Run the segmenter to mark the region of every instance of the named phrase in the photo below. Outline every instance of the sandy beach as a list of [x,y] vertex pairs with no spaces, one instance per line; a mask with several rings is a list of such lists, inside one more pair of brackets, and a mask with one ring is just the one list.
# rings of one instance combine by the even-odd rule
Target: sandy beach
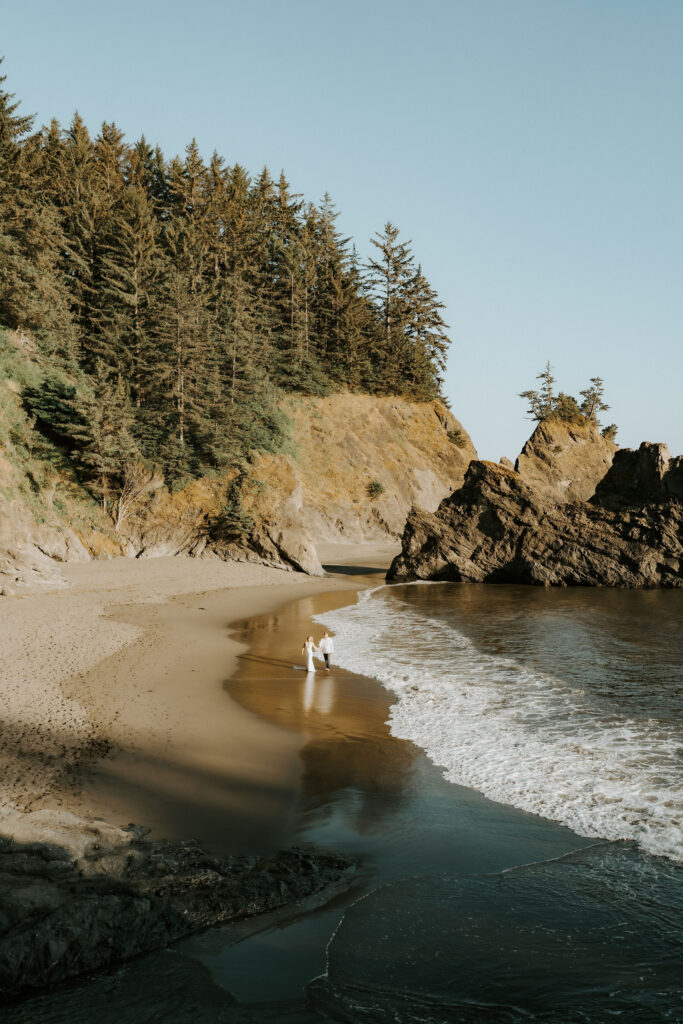
[[[613,901],[631,943],[624,962],[660,962],[669,941],[649,875],[673,902],[672,928],[677,927],[673,866],[643,857],[633,845],[583,837],[559,823],[447,781],[419,745],[391,734],[388,722],[396,695],[373,679],[333,664],[332,673],[302,671],[301,642],[309,631],[320,637],[324,620],[354,602],[358,590],[379,585],[391,550],[345,547],[320,551],[329,576],[317,580],[258,566],[174,560],[106,563],[70,570],[71,590],[6,603],[2,627],[14,647],[7,704],[22,742],[12,751],[5,731],[3,756],[18,774],[5,771],[6,828],[27,808],[62,808],[122,825],[131,820],[152,828],[152,837],[197,840],[214,855],[248,852],[257,857],[304,843],[349,859],[354,872],[339,890],[309,905],[295,900],[271,912],[198,932],[129,962],[114,973],[87,974],[65,987],[18,1003],[7,1019],[15,1024],[88,1024],[92,1019],[137,1024],[141,1019],[309,1024],[321,1020],[353,1019],[356,979],[390,1005],[411,1006],[413,988],[422,986],[438,1020],[451,1020],[449,1002],[463,992],[487,1000],[492,975],[501,977],[499,1001],[508,999],[505,971],[492,970],[500,956],[500,917],[507,906],[529,910],[528,932],[508,940],[523,962],[513,981],[525,1006],[557,998],[545,983],[548,934],[560,950],[556,976],[564,986],[563,1005],[574,1006],[577,976],[593,985],[601,1009],[599,981],[613,947],[603,942],[595,900]],[[477,622],[483,623],[509,591],[485,590]],[[483,945],[470,965],[469,920],[482,927]],[[403,936],[407,943],[405,979],[393,947]],[[429,972],[440,956],[449,966],[443,974]],[[413,962],[415,933],[425,961]],[[214,1013],[216,1000],[230,1003],[223,1017]],[[585,948],[574,949],[577,930],[586,935]],[[568,906],[575,915],[564,930],[562,914]],[[462,615],[476,594],[467,590]]]
[[[2,654],[1,811],[6,834],[16,813],[43,808],[63,808],[123,825],[133,820],[153,829],[153,834],[171,838],[194,837],[224,847],[277,846],[280,836],[269,828],[266,844],[263,826],[272,808],[285,806],[297,768],[297,738],[271,726],[227,697],[222,684],[230,677],[245,646],[232,637],[228,625],[236,620],[273,611],[285,602],[310,595],[356,589],[355,581],[341,570],[356,572],[363,563],[378,569],[386,565],[394,549],[330,545],[321,549],[322,561],[335,567],[328,578],[317,579],[260,565],[178,557],[149,560],[120,559],[65,567],[69,589],[1,601],[0,648]],[[229,814],[231,837],[226,837],[225,814]]]

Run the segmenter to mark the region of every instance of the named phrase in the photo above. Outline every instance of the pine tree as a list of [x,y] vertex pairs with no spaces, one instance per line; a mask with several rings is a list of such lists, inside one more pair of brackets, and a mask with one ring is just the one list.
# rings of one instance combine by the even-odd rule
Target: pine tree
[[93,166],[98,179],[101,203],[103,207],[102,216],[106,218],[109,211],[114,207],[125,184],[124,175],[124,168],[129,156],[129,149],[124,140],[124,133],[113,123],[104,122],[101,127],[99,135],[95,139],[93,147]]
[[66,241],[62,264],[69,293],[74,320],[79,330],[82,359],[86,368],[93,369],[97,356],[90,343],[95,331],[94,307],[96,303],[99,267],[98,234],[100,210],[99,182],[94,163],[93,144],[82,118],[76,113],[64,138],[63,157],[58,180],[57,206],[60,214]]
[[249,176],[241,165],[236,164],[226,172],[226,218],[225,229],[227,250],[230,254],[229,268],[234,269],[238,262],[243,269],[253,262],[252,218],[252,205],[250,192],[251,184]]
[[131,184],[123,189],[109,217],[106,235],[102,237],[101,278],[97,305],[98,357],[128,381],[133,402],[138,408],[146,402],[150,392],[156,386],[149,372],[155,365],[154,338],[154,318],[156,310],[156,291],[161,271],[161,261],[157,237],[158,230],[150,200],[141,184]]
[[342,285],[344,270],[347,259],[348,238],[342,238],[336,228],[335,223],[339,215],[329,194],[325,193],[317,213],[315,238],[316,242],[316,274],[314,306],[317,329],[319,359],[324,361],[335,358],[335,351],[337,347],[339,319],[341,315]]
[[247,451],[257,448],[272,450],[282,431],[282,419],[275,408],[276,397],[267,375],[266,343],[259,333],[252,288],[244,271],[237,269],[230,272],[222,284],[216,311],[216,333],[206,380],[207,408],[207,422],[210,426],[202,454],[208,457],[211,464],[217,466],[235,465]]
[[556,405],[556,399],[554,393],[554,389],[555,379],[552,375],[552,368],[550,362],[547,360],[544,370],[536,376],[542,382],[539,394],[541,406],[542,414],[545,417],[549,416],[554,410]]
[[600,412],[609,410],[609,405],[604,402],[604,386],[603,381],[600,377],[590,378],[590,386],[580,392],[583,401],[580,407],[581,411],[585,417],[599,425],[598,416]]
[[129,150],[124,168],[124,177],[126,184],[137,184],[143,187],[160,221],[166,221],[170,197],[166,172],[166,163],[159,147],[154,148],[148,144],[144,135]]
[[74,415],[69,431],[73,446],[73,455],[92,491],[100,498],[103,510],[108,511],[116,496],[116,492],[127,463],[139,456],[131,431],[132,415],[124,382],[120,377],[113,381],[109,378],[105,367],[97,363],[89,386],[77,390],[71,402]]
[[371,298],[365,287],[362,270],[354,246],[348,259],[343,267],[341,277],[336,284],[339,290],[337,301],[339,313],[337,318],[333,352],[334,361],[329,370],[331,379],[353,390],[368,391],[373,394],[384,389],[384,384],[381,377],[382,354],[381,349],[383,336]]
[[278,318],[283,329],[289,326],[289,331],[283,330],[279,331],[285,351],[295,351],[293,326],[296,321],[298,313],[298,268],[300,256],[300,224],[299,220],[302,208],[300,196],[292,194],[283,171],[278,181],[276,198],[273,207],[273,221],[271,227],[273,238],[272,273],[274,278],[273,297],[274,313]]
[[272,226],[276,219],[277,191],[268,169],[264,168],[252,184],[249,197],[249,240],[246,264],[256,298],[257,306],[256,312],[259,331],[274,351],[280,345],[283,323],[277,312],[275,277],[274,240],[272,234]]
[[384,332],[383,370],[388,391],[400,391],[407,352],[406,337],[406,289],[412,272],[412,254],[408,243],[399,242],[399,229],[390,222],[386,222],[382,233],[371,239],[371,243],[379,250],[379,258],[369,260],[368,266],[370,286],[374,291],[380,314]]
[[195,140],[187,147],[185,161],[174,160],[169,168],[168,181],[171,198],[171,221],[164,233],[169,268],[160,315],[166,346],[174,351],[173,393],[175,402],[175,425],[177,441],[187,467],[191,466],[192,452],[184,451],[187,445],[192,445],[192,436],[202,432],[203,402],[202,381],[210,329],[210,307],[206,273],[210,250],[209,238],[204,218],[208,200],[208,177]]
[[132,415],[124,382],[121,378],[112,381],[103,364],[96,364],[94,376],[79,375],[71,379],[63,371],[55,370],[44,376],[38,384],[25,387],[22,396],[42,432],[56,443],[69,451],[84,480],[101,501],[106,512],[127,461],[139,456],[131,433]]
[[406,334],[410,341],[410,359],[407,371],[412,378],[412,388],[415,396],[424,400],[441,397],[448,347],[451,341],[446,333],[448,327],[441,314],[444,304],[439,301],[438,296],[425,277],[419,265],[415,273],[406,286],[406,313],[407,321]]
[[2,88],[7,76],[0,76],[0,321],[19,330],[31,330],[38,333],[47,349],[68,354],[74,338],[68,307],[68,298],[57,266],[64,239],[56,212],[38,186],[41,153],[39,141],[25,140],[32,126],[32,117],[17,114],[19,104],[12,101],[14,97]]

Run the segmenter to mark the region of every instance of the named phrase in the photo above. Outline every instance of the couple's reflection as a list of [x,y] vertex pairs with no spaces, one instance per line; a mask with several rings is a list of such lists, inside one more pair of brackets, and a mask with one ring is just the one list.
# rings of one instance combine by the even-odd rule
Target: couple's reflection
[[303,707],[304,713],[315,711],[321,714],[329,714],[333,707],[335,695],[335,687],[334,680],[328,676],[323,677],[316,681],[316,674],[313,670],[306,675],[303,691]]

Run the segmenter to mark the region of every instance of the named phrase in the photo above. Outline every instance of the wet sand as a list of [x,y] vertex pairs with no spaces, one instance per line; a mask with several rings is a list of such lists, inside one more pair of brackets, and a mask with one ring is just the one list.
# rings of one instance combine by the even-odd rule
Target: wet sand
[[[296,661],[302,663],[300,629],[279,619],[279,609],[300,594],[343,605],[355,599],[357,583],[334,579],[269,587],[245,587],[228,602],[226,592],[186,596],[164,607],[152,643],[148,629],[143,652],[132,648],[96,670],[99,686],[106,678],[121,694],[121,711],[111,732],[116,749],[83,773],[81,791],[69,793],[69,806],[81,814],[102,817],[121,825],[133,819],[153,829],[153,835],[179,840],[190,837],[218,852],[275,852],[291,838],[300,774],[299,750],[306,736],[271,721],[228,695],[229,678],[243,664],[259,656],[250,654],[234,621],[235,613],[268,617],[282,625],[267,665],[274,689],[270,698],[277,702],[282,674],[297,687],[307,674],[291,668]],[[140,624],[145,617],[140,608],[129,608],[118,613]],[[140,707],[150,703],[141,726]],[[163,708],[157,704],[163,693]]]
[[[353,888],[318,908],[297,907],[195,936],[156,956],[172,974],[185,969],[202,980],[193,996],[193,1007],[211,1007],[217,989],[233,993],[260,1020],[309,1021],[304,993],[307,983],[324,970],[328,940],[356,898],[389,882],[437,873],[497,872],[517,865],[552,859],[587,845],[587,841],[553,822],[488,800],[474,791],[447,783],[418,747],[392,736],[386,723],[392,696],[374,680],[333,667],[331,673],[304,671],[300,643],[310,631],[317,639],[324,631],[311,617],[353,602],[359,589],[381,585],[388,552],[324,551],[330,578],[189,594],[158,604],[123,604],[113,611],[116,622],[135,625],[140,638],[84,676],[95,694],[105,687],[118,694],[114,752],[94,763],[80,787],[78,810],[122,822],[133,819],[153,826],[157,835],[194,839],[223,851],[267,852],[296,842],[309,841],[353,856],[360,865]],[[84,980],[50,1001],[49,1011],[28,1005],[31,1022],[86,1024],[100,998],[97,981]],[[143,1012],[154,1016],[162,1002],[159,992],[125,984],[127,967],[108,1007],[117,1020],[137,1022]],[[74,788],[63,794],[74,807]],[[195,1021],[194,1010],[177,1024]],[[142,728],[139,708],[146,707]],[[146,957],[137,964],[144,974]]]
[[[354,889],[312,913],[302,913],[295,908],[275,921],[250,922],[246,937],[223,928],[182,941],[176,952],[196,959],[211,972],[212,981],[228,989],[248,1005],[262,1004],[264,976],[268,978],[268,999],[298,1006],[307,983],[324,969],[327,944],[348,907],[363,894],[389,882],[441,872],[471,874],[498,872],[518,865],[546,861],[592,844],[555,822],[488,800],[478,792],[446,782],[441,772],[414,743],[391,736],[387,723],[392,695],[372,679],[334,667],[330,674],[317,670],[314,677],[290,667],[302,663],[299,638],[311,631],[317,639],[324,629],[311,618],[352,602],[356,596],[348,591],[308,595],[269,613],[250,617],[232,627],[245,648],[225,689],[235,703],[273,728],[287,733],[296,744],[298,768],[289,813],[281,806],[276,821],[279,836],[287,843],[309,841],[354,857],[361,867]],[[378,586],[383,577],[357,576],[362,586]]]
[[[595,843],[552,821],[491,801],[474,791],[445,782],[440,771],[416,745],[390,736],[387,721],[392,695],[373,680],[338,668],[312,676],[292,666],[303,665],[300,642],[309,631],[319,638],[323,629],[311,618],[354,601],[357,590],[382,583],[382,575],[361,552],[336,551],[327,556],[332,578],[273,590],[265,602],[263,589],[237,595],[242,616],[227,629],[224,594],[179,597],[160,613],[165,624],[155,650],[173,660],[167,671],[178,672],[172,685],[157,679],[158,693],[185,693],[195,659],[202,660],[201,681],[182,705],[173,697],[168,706],[185,709],[185,722],[162,728],[162,737],[186,738],[190,753],[169,747],[163,768],[169,787],[165,797],[158,779],[148,785],[146,773],[159,768],[144,752],[127,747],[101,761],[84,789],[84,798],[110,806],[117,793],[156,821],[159,834],[170,828],[229,849],[250,844],[253,852],[304,840],[345,853],[357,859],[359,868],[353,888],[319,907],[298,906],[198,935],[123,970],[107,1005],[113,1019],[136,1024],[146,1014],[152,1019],[163,1004],[163,994],[153,988],[142,992],[136,977],[159,974],[160,966],[174,979],[186,971],[196,980],[189,1011],[176,1014],[177,1024],[190,1024],[213,1007],[217,992],[236,995],[248,1020],[312,1023],[315,1016],[306,1009],[306,985],[324,970],[331,937],[358,898],[390,883],[437,877],[500,875],[519,866],[550,862]],[[70,987],[45,1010],[29,1005],[19,1024],[87,1024],[102,1001],[97,979]],[[428,921],[438,885],[419,907]],[[205,752],[213,764],[203,775],[200,762]],[[496,918],[495,891],[489,912]],[[541,913],[552,918],[552,902]]]
[[61,808],[124,825],[133,820],[152,828],[154,835],[177,839],[192,837],[223,850],[277,849],[291,816],[298,775],[298,738],[231,702],[223,688],[243,648],[227,625],[238,617],[271,611],[296,596],[355,589],[355,582],[333,568],[339,558],[387,564],[391,550],[329,546],[321,551],[334,570],[330,578],[318,579],[258,565],[178,558],[142,561],[124,559],[65,568],[71,587],[58,592],[3,600],[0,633],[3,708],[0,720],[0,824],[9,835],[16,815],[32,809]]

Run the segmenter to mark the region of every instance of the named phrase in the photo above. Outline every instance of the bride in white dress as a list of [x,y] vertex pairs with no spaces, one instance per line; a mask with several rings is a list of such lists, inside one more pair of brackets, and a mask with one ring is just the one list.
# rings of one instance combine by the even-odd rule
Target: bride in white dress
[[309,635],[305,642],[302,649],[302,655],[306,654],[307,658],[307,671],[310,672],[315,671],[315,667],[313,657],[314,652],[319,651],[319,648],[316,646],[312,635]]

